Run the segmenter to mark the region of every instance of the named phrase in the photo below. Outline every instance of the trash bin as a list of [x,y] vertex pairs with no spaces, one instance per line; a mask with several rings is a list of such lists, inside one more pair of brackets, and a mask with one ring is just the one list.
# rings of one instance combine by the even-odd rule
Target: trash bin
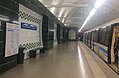
[[36,50],[30,50],[29,52],[30,58],[36,58]]
[[40,53],[45,53],[45,49],[43,47],[41,50],[40,48]]
[[17,64],[23,64],[24,62],[24,52],[25,48],[23,47],[19,47],[19,53],[17,55]]

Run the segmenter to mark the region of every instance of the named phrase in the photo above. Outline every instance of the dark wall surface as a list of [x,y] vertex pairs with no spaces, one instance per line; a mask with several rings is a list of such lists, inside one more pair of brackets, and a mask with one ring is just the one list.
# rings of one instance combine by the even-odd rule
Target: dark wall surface
[[1,73],[15,66],[16,66],[17,62],[17,55],[14,55],[6,58],[5,55],[5,43],[6,37],[5,39],[6,35],[6,22],[18,21],[19,6],[18,4],[11,0],[0,0],[0,23],[1,21],[0,26],[1,24],[0,29],[0,73]]
[[17,55],[15,55],[5,58],[5,37],[6,31],[5,33],[6,27],[5,29],[6,23],[6,21],[1,20],[1,18],[6,17],[10,20],[6,20],[10,22],[14,21],[18,21],[19,8],[19,4],[21,4],[35,12],[43,16],[43,23],[42,21],[43,25],[42,24],[43,28],[43,44],[46,49],[49,49],[53,47],[53,40],[54,34],[52,30],[54,29],[54,23],[58,24],[59,25],[58,32],[58,38],[59,44],[62,40],[61,35],[62,31],[63,33],[62,29],[64,26],[64,24],[55,17],[44,5],[37,0],[0,0],[0,23],[1,21],[0,25],[1,29],[0,27],[0,38],[1,36],[0,41],[0,73],[4,72],[10,69],[11,68],[15,67],[17,64]]

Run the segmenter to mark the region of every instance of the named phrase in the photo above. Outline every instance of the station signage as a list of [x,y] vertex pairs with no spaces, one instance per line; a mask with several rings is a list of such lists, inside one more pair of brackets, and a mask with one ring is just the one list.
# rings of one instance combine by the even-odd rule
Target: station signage
[[30,24],[21,22],[21,28],[23,29],[36,30],[37,30],[37,26]]

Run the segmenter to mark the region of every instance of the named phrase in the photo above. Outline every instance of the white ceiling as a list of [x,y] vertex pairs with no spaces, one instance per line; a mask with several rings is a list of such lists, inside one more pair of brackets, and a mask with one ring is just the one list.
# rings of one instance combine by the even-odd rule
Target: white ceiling
[[[38,0],[40,1],[59,19],[65,24],[67,25],[65,26],[78,27],[80,28],[86,19],[86,18],[91,10],[94,6],[96,0]],[[118,5],[119,1],[119,0],[106,0],[104,4],[96,11],[95,15],[91,17],[91,18],[83,29],[84,30],[88,30],[100,25],[105,23],[115,18],[119,17],[119,8],[118,10],[119,4]]]
[[119,1],[119,0],[106,0],[104,4],[98,9],[97,10],[95,14],[93,14],[95,15],[91,17],[91,18],[83,29],[84,30],[88,30],[96,27],[108,22],[114,19],[119,18],[119,3],[118,5]]

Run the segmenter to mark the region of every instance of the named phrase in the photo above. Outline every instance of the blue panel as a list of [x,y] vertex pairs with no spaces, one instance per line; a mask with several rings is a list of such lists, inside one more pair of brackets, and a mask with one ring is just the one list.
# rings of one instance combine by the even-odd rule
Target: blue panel
[[37,26],[30,24],[21,22],[21,28],[26,29],[33,30],[37,30]]
[[106,56],[108,56],[108,54],[107,50],[103,49],[105,48],[99,47],[99,49],[103,51]]

